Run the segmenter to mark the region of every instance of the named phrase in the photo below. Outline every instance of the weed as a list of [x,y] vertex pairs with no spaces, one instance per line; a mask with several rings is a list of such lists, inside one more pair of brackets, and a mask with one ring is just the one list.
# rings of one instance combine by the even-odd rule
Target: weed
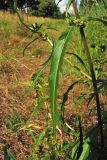
[[17,132],[23,123],[24,121],[24,117],[20,114],[16,114],[8,120],[7,124],[8,128],[12,130],[13,132]]
[[[81,18],[78,10],[77,5],[75,0],[68,0],[66,11],[66,16],[68,24],[62,20],[56,21],[47,19],[47,24],[43,25],[43,24],[46,19],[41,19],[41,24],[36,18],[36,23],[31,24],[27,24],[21,17],[15,6],[16,11],[21,22],[24,26],[26,31],[24,36],[29,36],[31,32],[34,36],[30,37],[31,42],[29,42],[26,48],[35,40],[41,40],[45,44],[41,47],[37,41],[36,42],[38,49],[35,54],[39,55],[42,48],[46,48],[46,52],[47,51],[51,50],[51,54],[48,59],[44,62],[39,71],[32,76],[32,82],[25,96],[29,94],[32,89],[36,90],[36,97],[37,99],[36,104],[32,113],[25,128],[25,129],[31,136],[34,143],[32,148],[33,154],[31,159],[43,160],[47,159],[54,160],[62,159],[69,160],[71,159],[76,160],[85,160],[89,157],[92,151],[93,136],[96,141],[100,132],[100,143],[94,144],[103,147],[104,145],[103,129],[102,114],[101,115],[100,97],[103,92],[106,85],[106,77],[104,73],[106,62],[106,43],[105,36],[106,35],[102,36],[106,29],[104,27],[100,34],[98,29],[96,33],[91,31],[92,27],[89,27],[94,23],[97,27],[98,22],[104,23],[100,26],[107,22],[103,19],[99,19],[93,14],[93,18],[86,16]],[[42,108],[43,106],[46,113],[46,118],[44,122],[45,126],[43,132],[40,126],[41,132],[35,136],[36,129],[30,127],[33,125],[30,125],[31,121]],[[80,91],[77,96],[75,95],[72,106],[73,106],[77,109],[76,114],[66,113],[66,103],[69,98],[69,93],[71,93],[75,86],[79,87],[81,91],[81,84],[85,85],[86,93]],[[88,117],[93,114],[97,116],[98,124],[99,127],[94,128],[100,131],[96,136],[92,131],[90,135],[85,126],[85,120],[84,111]],[[73,83],[69,85],[64,93],[59,93],[60,81],[64,74],[68,75],[74,74],[74,79],[77,79]],[[10,119],[8,124],[9,128],[16,132],[19,127],[23,121],[23,117],[20,115],[16,115]],[[53,25],[57,25],[58,23],[65,28],[65,32],[60,31],[61,35],[57,39],[58,35],[55,29],[52,33],[55,33],[55,40],[51,35],[49,30]],[[45,77],[44,71],[49,65],[50,71],[48,77],[48,84],[44,77]],[[73,5],[75,16],[71,17],[68,13],[68,11],[71,5]],[[61,94],[62,98],[59,104],[58,98],[58,94]],[[95,108],[89,108],[89,113],[87,108],[91,102],[93,107]],[[69,120],[73,120],[73,122],[67,121],[68,114],[72,118]],[[23,31],[24,29],[20,28],[19,37]],[[69,47],[71,42],[73,43],[73,47]],[[50,48],[46,47],[49,41]],[[46,90],[49,86],[49,91]],[[97,38],[99,34],[98,41]],[[37,127],[35,123],[35,128]],[[32,53],[34,54],[34,50]]]
[[[67,32],[63,32],[57,41],[52,43],[49,38],[47,33],[45,33],[42,27],[38,28],[37,29],[38,24],[37,23],[36,28],[29,28],[29,26],[22,20],[18,11],[16,10],[17,13],[22,23],[28,29],[33,31],[31,32],[36,32],[40,37],[44,38],[44,34],[45,36],[45,40],[48,40],[52,47],[52,51],[51,55],[47,61],[45,62],[41,68],[38,73],[36,73],[33,79],[33,88],[35,88],[35,83],[37,83],[39,79],[46,67],[50,64],[49,82],[50,92],[49,98],[51,103],[50,105],[51,109],[51,118],[50,116],[52,123],[52,132],[51,130],[51,126],[49,126],[49,130],[47,125],[45,129],[49,131],[45,132],[40,133],[37,140],[36,141],[32,133],[32,135],[31,135],[35,142],[39,142],[39,144],[36,144],[36,159],[56,159],[60,158],[62,149],[63,151],[63,147],[66,148],[66,149],[64,153],[63,158],[64,160],[67,154],[68,159],[84,159],[84,160],[88,158],[90,150],[90,145],[88,144],[90,140],[90,137],[86,138],[84,136],[82,116],[81,115],[77,115],[78,120],[78,124],[79,142],[75,144],[73,148],[72,146],[72,151],[70,152],[72,141],[73,143],[72,139],[68,144],[67,149],[65,143],[66,143],[63,138],[58,143],[58,130],[60,134],[61,137],[63,133],[63,128],[65,128],[65,123],[67,127],[73,131],[73,136],[77,135],[76,131],[69,126],[70,125],[66,123],[65,115],[64,117],[65,111],[65,104],[68,99],[68,94],[71,89],[72,91],[73,86],[77,84],[79,82],[74,82],[74,83],[70,85],[66,92],[63,96],[63,100],[62,102],[61,109],[58,114],[59,106],[61,104],[58,104],[57,97],[59,86],[59,82],[61,77],[60,75],[62,71],[62,67],[64,60],[65,55],[67,48],[68,43],[70,40],[70,38],[73,33],[73,28],[80,28],[79,29],[80,36],[78,38],[80,42],[80,37],[82,40],[82,48],[81,46],[81,42],[75,50],[78,53],[69,53],[72,55],[77,58],[77,59],[80,63],[80,65],[79,66],[71,63],[66,57],[65,60],[71,64],[74,68],[78,70],[78,72],[83,74],[86,78],[88,78],[87,84],[91,84],[91,85],[93,89],[93,95],[95,98],[96,105],[97,111],[98,125],[100,126],[100,130],[101,146],[104,147],[103,128],[100,104],[99,94],[99,90],[97,82],[102,73],[101,59],[105,60],[104,59],[105,56],[100,56],[96,54],[96,58],[95,56],[90,54],[90,51],[84,29],[87,25],[88,19],[80,18],[76,2],[75,0],[69,0],[66,9],[66,16],[68,20],[70,27],[65,31]],[[38,109],[40,109],[45,101],[46,100],[42,97],[41,97],[36,107],[37,109],[33,112],[32,116],[37,113]],[[72,3],[73,5],[75,15],[75,19],[71,19],[68,15],[68,11],[71,5]],[[47,153],[48,148],[45,149],[41,142],[44,136],[48,142],[47,146],[52,151]],[[79,108],[83,104],[84,94],[80,96],[79,95],[78,100]],[[105,47],[104,45],[100,45],[100,50],[105,52]],[[36,85],[36,89],[38,90],[42,87],[37,85]],[[82,81],[86,83],[86,81],[80,77],[81,81]],[[85,59],[84,58],[83,49],[84,47]],[[95,45],[91,45],[92,48],[95,48]],[[51,143],[50,142],[50,136],[52,136]],[[97,20],[96,18],[92,18],[92,20]],[[75,29],[76,33],[79,30]],[[76,45],[77,43],[77,38],[76,40]],[[69,152],[69,154],[67,150],[68,148]],[[43,155],[45,157],[40,157]],[[97,63],[92,63],[95,62],[97,61]],[[54,147],[54,152],[53,149],[53,145]],[[81,70],[80,66],[82,66]],[[60,144],[59,146],[57,145]]]

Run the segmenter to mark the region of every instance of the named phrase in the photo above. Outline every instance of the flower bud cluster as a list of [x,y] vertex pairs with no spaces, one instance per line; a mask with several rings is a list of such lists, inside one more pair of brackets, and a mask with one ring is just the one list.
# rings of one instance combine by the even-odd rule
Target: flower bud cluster
[[69,25],[72,26],[83,27],[84,28],[86,24],[86,21],[81,19],[69,19]]

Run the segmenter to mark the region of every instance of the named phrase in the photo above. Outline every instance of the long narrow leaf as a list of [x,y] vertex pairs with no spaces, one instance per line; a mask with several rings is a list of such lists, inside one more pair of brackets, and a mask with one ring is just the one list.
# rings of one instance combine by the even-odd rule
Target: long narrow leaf
[[63,93],[63,98],[61,106],[61,110],[62,114],[61,116],[63,123],[64,121],[64,115],[65,107],[65,103],[66,103],[68,99],[68,95],[69,93],[73,88],[79,81],[77,81],[75,82],[69,86],[68,87],[68,88],[64,94]]
[[37,72],[33,78],[33,81],[31,85],[26,92],[25,91],[24,97],[27,97],[35,86],[35,84],[38,79],[42,74],[43,72],[50,63],[50,59],[51,60],[54,48],[54,44],[53,43],[52,49],[52,53],[49,57],[41,66],[42,66],[40,70]]
[[33,132],[30,132],[33,142],[34,140],[35,146],[36,147],[40,145],[41,145],[43,137],[44,137],[45,133],[45,131],[43,131],[38,135],[37,139],[34,135]]
[[26,45],[23,51],[23,58],[25,56],[25,52],[28,47],[39,38],[37,37],[35,38]]
[[77,156],[77,160],[79,159],[82,153],[83,149],[83,131],[82,126],[81,119],[82,118],[78,117],[79,123],[79,127],[80,139],[80,143],[78,149]]
[[72,149],[72,153],[71,154],[72,160],[77,160],[77,156],[78,148],[80,144],[80,142],[78,142]]
[[36,140],[36,144],[37,146],[41,144],[43,142],[41,142],[45,134],[45,131],[41,132]]
[[87,160],[89,156],[90,150],[90,145],[89,144],[90,140],[91,139],[87,138],[83,145],[83,151],[79,159],[80,160]]
[[107,26],[107,20],[105,20],[102,18],[100,18],[88,17],[88,20],[86,21],[95,21],[103,23],[103,25]]
[[24,97],[27,97],[35,86],[35,84],[37,80],[42,74],[43,72],[49,64],[50,62],[50,57],[43,65],[41,69],[36,73],[33,81],[31,85],[26,92],[25,91]]
[[11,149],[7,149],[7,153],[10,160],[16,160],[15,156],[13,154],[10,150]]
[[[95,96],[95,93],[91,93],[89,96],[87,106],[87,108]],[[100,93],[100,92],[103,87],[102,83],[98,88],[98,93]]]
[[88,69],[87,69],[83,59],[78,55],[75,53],[71,53],[67,52],[67,54],[69,54],[75,56],[77,59],[83,66],[86,70],[88,72],[89,72]]
[[69,9],[73,1],[74,0],[68,0],[68,2],[66,6],[66,17],[67,17]]
[[72,32],[72,28],[69,29],[69,30],[63,33],[60,37],[58,41],[54,47],[54,49],[52,55],[51,67],[49,77],[50,92],[51,106],[52,114],[53,126],[53,130],[55,138],[56,138],[56,119],[57,105],[56,100],[58,87],[59,77],[59,73],[60,73],[63,62],[64,56],[68,41],[69,41],[70,36]]
[[31,115],[30,116],[29,120],[28,121],[28,122],[31,121],[32,118],[36,115],[43,105],[45,103],[46,99],[42,99],[39,103],[40,104],[36,105]]
[[17,9],[17,0],[14,0],[14,9],[18,16],[21,23],[29,30],[35,33],[35,31],[26,24],[20,14]]
[[69,64],[78,71],[84,76],[90,80],[92,80],[92,79],[88,74],[83,71],[76,65],[72,64],[70,60],[66,58],[65,59],[68,64]]

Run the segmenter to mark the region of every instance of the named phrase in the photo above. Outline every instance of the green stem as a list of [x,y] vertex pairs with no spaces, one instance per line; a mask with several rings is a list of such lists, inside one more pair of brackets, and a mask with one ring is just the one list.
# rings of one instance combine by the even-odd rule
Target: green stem
[[[100,127],[101,143],[102,148],[104,145],[103,130],[103,128],[101,114],[100,101],[99,96],[97,84],[96,78],[94,70],[93,63],[90,53],[86,37],[84,31],[84,29],[81,25],[80,30],[81,38],[83,43],[85,54],[86,54],[90,69],[92,79],[93,87],[95,93],[96,103],[97,109],[98,123]],[[80,19],[80,18],[76,2],[76,0],[73,0],[73,6],[76,17],[76,18]]]

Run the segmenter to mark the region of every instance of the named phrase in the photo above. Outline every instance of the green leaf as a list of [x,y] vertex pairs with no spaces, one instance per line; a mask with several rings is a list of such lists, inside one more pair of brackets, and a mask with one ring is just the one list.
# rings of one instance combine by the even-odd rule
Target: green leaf
[[45,131],[42,131],[36,139],[33,133],[34,132],[30,132],[33,142],[34,140],[35,146],[35,147],[41,145],[43,137],[44,137],[45,133]]
[[42,132],[41,132],[36,140],[36,146],[41,145],[43,137],[44,137],[45,133],[45,131],[44,131]]
[[32,139],[35,143],[36,145],[36,139],[33,132],[31,130],[30,133]]
[[61,152],[66,151],[68,148],[69,150],[69,144],[64,144],[61,149]]
[[41,69],[36,73],[33,81],[31,85],[26,92],[25,91],[24,97],[27,97],[35,86],[35,84],[38,78],[41,76],[43,72],[49,64],[50,63],[50,59],[52,58],[48,58],[48,60],[43,64]]
[[91,140],[88,138],[87,138],[83,145],[83,151],[79,159],[80,160],[87,160],[88,157],[90,152],[90,145],[87,143]]
[[[92,101],[96,94],[94,93],[90,93],[88,99],[87,108],[91,102]],[[98,93],[100,93],[102,88],[104,87],[102,83],[100,86],[99,85],[97,89]],[[97,83],[98,83],[98,82],[97,81]],[[106,85],[107,87],[107,84]]]
[[61,116],[63,123],[64,121],[64,115],[65,107],[65,103],[66,103],[68,99],[68,95],[69,93],[73,88],[79,81],[77,81],[75,82],[69,86],[68,87],[68,88],[64,94],[63,93],[63,98],[61,106],[61,108],[62,116],[61,114],[62,118]]
[[77,158],[78,146],[79,148],[80,142],[78,142],[72,149],[72,155],[71,156],[73,160],[76,160]]
[[83,66],[86,70],[87,71],[89,70],[87,69],[83,59],[78,55],[75,53],[71,53],[67,52],[67,53],[76,57],[77,59]]
[[28,122],[32,121],[31,120],[38,112],[42,107],[46,100],[46,99],[47,98],[43,99],[38,103],[40,104],[36,105],[32,113],[31,114],[29,119]]
[[7,153],[9,158],[11,159],[9,160],[16,160],[15,156],[13,154],[10,150],[11,149],[7,149]]
[[74,0],[68,0],[68,2],[66,6],[66,17],[68,17],[68,12],[71,5],[73,1]]
[[88,17],[87,21],[94,21],[103,23],[103,25],[107,26],[107,20],[105,20],[102,18],[89,17]]
[[35,41],[39,38],[37,37],[35,38],[26,45],[23,51],[23,57],[24,57],[26,49]]
[[51,160],[49,155],[45,155],[46,156],[40,159],[42,160]]
[[61,71],[62,66],[64,58],[64,56],[67,45],[68,42],[72,32],[72,28],[69,29],[69,30],[63,33],[60,37],[58,41],[55,45],[53,50],[51,62],[51,65],[49,77],[50,92],[51,106],[52,117],[53,123],[53,128],[54,136],[56,139],[56,119],[57,105],[56,100],[58,87],[59,79],[59,75]]
[[[81,155],[78,160],[87,160],[88,157],[90,152],[90,145],[89,144],[90,140],[88,137],[83,144],[83,150],[81,154]],[[79,142],[73,147],[72,152],[72,158],[73,160],[77,160],[77,153],[79,148],[80,142]]]
[[14,10],[15,10],[20,21],[26,28],[34,33],[36,32],[25,23],[23,18],[21,16],[17,9],[17,0],[14,0]]

